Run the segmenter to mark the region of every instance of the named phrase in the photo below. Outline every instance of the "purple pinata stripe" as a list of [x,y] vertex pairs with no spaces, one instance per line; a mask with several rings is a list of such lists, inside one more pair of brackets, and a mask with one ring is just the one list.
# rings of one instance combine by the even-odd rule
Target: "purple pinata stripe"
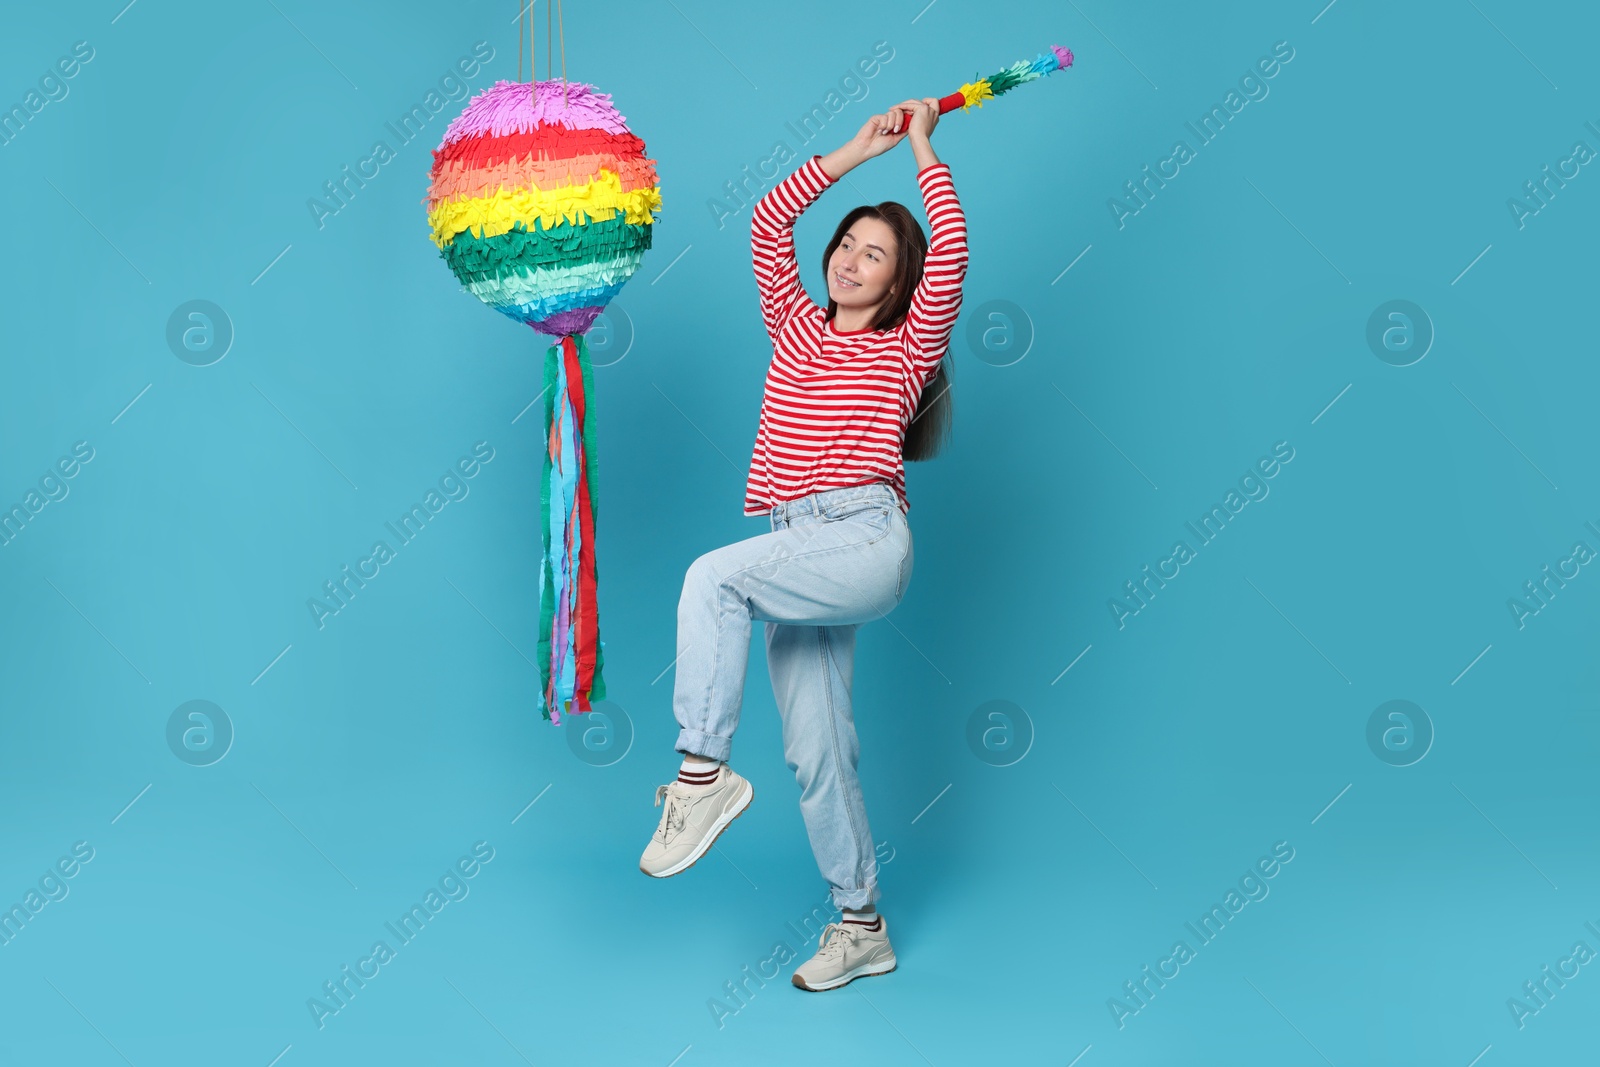
[[545,319],[533,321],[528,324],[541,333],[557,337],[581,334],[588,330],[603,309],[598,307],[590,307],[559,312]]
[[465,110],[451,122],[444,135],[441,147],[463,138],[487,133],[496,136],[528,131],[539,126],[562,126],[572,129],[596,129],[615,134],[628,133],[625,120],[611,103],[610,94],[597,92],[592,85],[579,82],[539,81],[536,95],[531,84],[501,80],[471,99]]

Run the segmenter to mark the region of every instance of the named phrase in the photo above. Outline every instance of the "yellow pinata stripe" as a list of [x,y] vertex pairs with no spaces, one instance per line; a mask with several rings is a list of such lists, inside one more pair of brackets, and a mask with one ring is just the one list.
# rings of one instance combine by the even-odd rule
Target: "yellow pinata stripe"
[[982,105],[982,101],[994,98],[990,83],[987,79],[980,79],[980,82],[963,84],[960,89],[964,99],[963,109]]
[[653,224],[653,211],[661,209],[660,186],[623,192],[618,174],[603,168],[596,177],[582,184],[569,184],[548,189],[500,190],[488,197],[467,197],[440,202],[428,215],[432,240],[441,248],[459,233],[470,230],[479,237],[494,237],[511,231],[519,221],[530,231],[536,219],[547,230],[564,221],[579,225],[612,219],[617,211],[623,211],[628,224]]

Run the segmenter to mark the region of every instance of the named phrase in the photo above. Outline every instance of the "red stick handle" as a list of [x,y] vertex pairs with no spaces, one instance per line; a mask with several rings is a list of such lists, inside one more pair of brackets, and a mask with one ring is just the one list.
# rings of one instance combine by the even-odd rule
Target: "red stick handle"
[[[965,99],[961,91],[957,91],[939,99],[939,111],[941,116],[964,106]],[[904,129],[895,129],[888,132],[892,134],[904,133]],[[909,127],[909,115],[905,126]]]

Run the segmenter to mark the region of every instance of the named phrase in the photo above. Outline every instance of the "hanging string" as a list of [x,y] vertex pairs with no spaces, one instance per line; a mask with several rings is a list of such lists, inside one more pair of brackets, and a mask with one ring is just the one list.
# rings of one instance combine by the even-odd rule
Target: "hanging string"
[[[522,79],[523,56],[523,40],[522,27],[525,21],[528,27],[527,43],[529,63],[529,85],[536,85],[536,20],[529,16],[528,10],[536,0],[530,0],[519,9],[518,23],[519,29],[518,82]],[[550,21],[552,16],[547,0],[547,69],[553,69],[554,63],[552,56],[553,38],[559,37],[564,106],[570,105],[565,61],[564,26],[564,13],[558,0],[555,6],[556,29],[552,34]]]
[[561,36],[561,54],[564,106],[568,105],[567,90],[567,82],[565,65],[564,44],[564,22],[561,18],[560,5],[560,0],[557,0],[558,22],[558,31]]

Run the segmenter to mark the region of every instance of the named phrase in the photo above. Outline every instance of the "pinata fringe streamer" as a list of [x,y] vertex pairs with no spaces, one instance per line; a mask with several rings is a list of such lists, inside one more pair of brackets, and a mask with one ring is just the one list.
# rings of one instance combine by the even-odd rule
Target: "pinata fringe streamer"
[[597,587],[595,544],[597,459],[592,405],[593,372],[585,339],[579,335],[564,337],[547,349],[544,369],[546,442],[540,489],[543,559],[538,653],[541,676],[541,709],[543,717],[559,725],[562,713],[590,712],[592,700],[604,699],[603,642],[598,638]]

